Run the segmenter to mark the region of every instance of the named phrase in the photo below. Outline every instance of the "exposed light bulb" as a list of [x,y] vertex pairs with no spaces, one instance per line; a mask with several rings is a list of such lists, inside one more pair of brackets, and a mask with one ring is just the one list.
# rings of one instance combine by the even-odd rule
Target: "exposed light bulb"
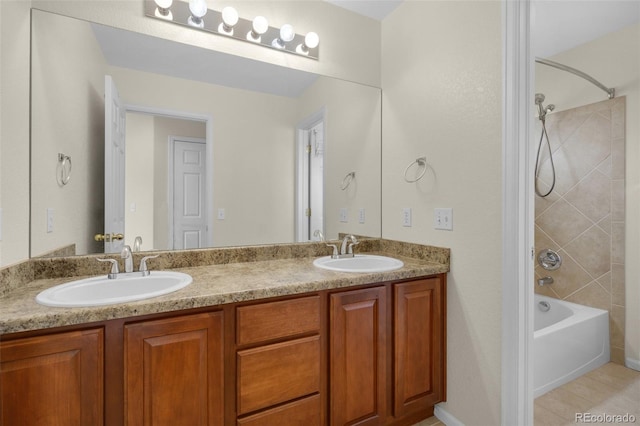
[[307,48],[311,49],[316,48],[319,44],[319,37],[317,33],[313,32],[310,32],[306,34],[304,44]]
[[173,18],[172,12],[169,10],[174,0],[154,0],[157,7],[154,14],[157,17],[165,19],[172,20]]
[[293,27],[289,24],[284,24],[280,30],[279,37],[272,41],[272,46],[274,47],[282,49],[284,48],[286,43],[291,41],[295,38],[295,33]]
[[191,15],[188,19],[188,24],[196,27],[203,28],[204,26],[204,22],[202,18],[205,16],[208,10],[207,5],[205,0],[189,0],[189,8]]
[[263,16],[256,16],[252,23],[252,29],[247,35],[247,39],[251,41],[257,42],[261,42],[261,36],[267,31],[269,27],[267,19]]
[[309,49],[316,48],[319,44],[319,37],[317,33],[313,32],[306,33],[303,43],[299,44],[296,48],[296,52],[300,54],[307,55],[309,54]]
[[229,35],[233,35],[233,27],[238,23],[239,17],[238,13],[235,8],[228,6],[222,9],[222,19],[223,21],[218,28],[219,32]]

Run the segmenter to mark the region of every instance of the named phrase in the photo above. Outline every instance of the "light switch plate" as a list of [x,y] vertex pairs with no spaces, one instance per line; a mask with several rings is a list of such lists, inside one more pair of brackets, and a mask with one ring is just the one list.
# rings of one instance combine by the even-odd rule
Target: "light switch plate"
[[411,208],[403,208],[402,213],[402,226],[405,227],[411,227],[412,225],[412,219]]
[[434,228],[442,230],[453,230],[452,208],[435,208],[434,211]]
[[359,214],[358,216],[360,225],[365,223],[365,210],[364,208],[360,208],[359,210]]
[[47,233],[52,233],[54,228],[54,209],[52,208],[47,208],[46,211],[46,217]]
[[225,209],[223,208],[219,208],[217,211],[217,219],[220,220],[224,220],[225,218]]
[[348,221],[348,213],[346,208],[340,208],[339,214],[339,218],[340,222],[347,223]]

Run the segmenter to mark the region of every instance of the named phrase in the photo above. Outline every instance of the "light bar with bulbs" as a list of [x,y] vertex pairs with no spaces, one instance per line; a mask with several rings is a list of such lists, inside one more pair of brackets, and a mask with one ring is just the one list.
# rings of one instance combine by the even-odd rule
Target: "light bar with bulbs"
[[157,19],[198,30],[252,43],[290,53],[315,59],[319,58],[319,37],[317,33],[310,32],[305,35],[296,34],[292,25],[286,24],[279,28],[270,27],[266,18],[262,16],[257,16],[252,20],[240,18],[235,8],[227,6],[220,11],[208,9],[205,0],[192,0],[188,2],[168,0],[145,0],[145,15]]

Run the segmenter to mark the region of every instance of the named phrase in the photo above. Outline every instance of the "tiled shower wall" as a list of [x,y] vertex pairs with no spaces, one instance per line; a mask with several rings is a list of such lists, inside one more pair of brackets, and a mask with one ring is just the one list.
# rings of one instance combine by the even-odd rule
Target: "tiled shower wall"
[[[535,237],[536,253],[543,249],[550,248],[557,251],[563,259],[561,267],[554,271],[548,271],[536,266],[536,293],[609,311],[611,352],[611,361],[624,364],[624,312],[625,308],[624,277],[624,260],[625,120],[625,98],[621,97],[573,109],[548,114],[546,120],[547,130],[551,144],[556,173],[556,184],[552,193],[546,198],[535,196]],[[545,145],[543,145],[539,184],[542,194],[546,193],[552,181],[551,165]],[[537,279],[549,275],[555,280],[552,285],[538,286]],[[536,124],[538,143],[542,125]],[[552,94],[546,94],[548,102],[553,102]]]

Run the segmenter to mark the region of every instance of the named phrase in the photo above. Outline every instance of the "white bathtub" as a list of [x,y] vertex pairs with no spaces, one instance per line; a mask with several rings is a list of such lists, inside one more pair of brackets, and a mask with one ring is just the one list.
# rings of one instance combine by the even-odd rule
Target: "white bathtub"
[[[605,364],[610,360],[608,311],[593,308],[535,294],[534,301],[534,368],[533,372],[534,380],[534,397],[537,397],[590,371]],[[545,313],[540,308],[540,302],[547,302],[551,308]]]

